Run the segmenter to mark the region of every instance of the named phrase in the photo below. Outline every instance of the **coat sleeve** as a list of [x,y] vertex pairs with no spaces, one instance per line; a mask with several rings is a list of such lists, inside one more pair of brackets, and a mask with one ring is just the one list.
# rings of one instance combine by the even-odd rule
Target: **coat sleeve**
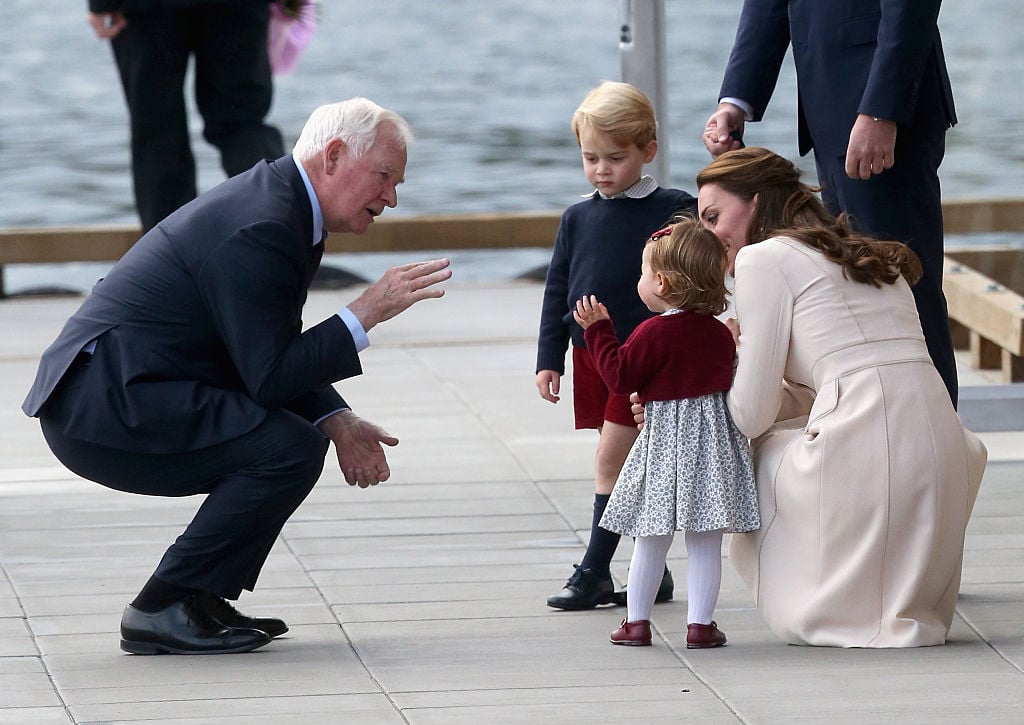
[[565,358],[569,343],[570,333],[568,324],[565,319],[568,312],[567,299],[569,284],[569,253],[566,236],[567,218],[563,215],[557,234],[546,278],[542,302],[538,339],[538,349],[535,373],[544,370],[552,370],[563,375],[565,371]]
[[648,334],[651,329],[650,320],[637,327],[624,344],[619,345],[612,322],[603,320],[588,327],[584,333],[588,349],[604,382],[611,391],[619,395],[629,395],[640,390],[648,380],[652,371],[659,367],[656,345],[648,344]]
[[92,13],[107,13],[116,12],[122,10],[123,0],[88,0],[88,10]]
[[197,279],[200,295],[249,396],[268,409],[291,408],[315,414],[340,401],[328,388],[332,383],[362,373],[353,337],[344,322],[335,315],[307,330],[302,330],[301,312],[306,290],[301,257],[290,254],[295,244],[293,233],[281,223],[267,222],[243,228],[209,255]]
[[740,335],[737,351],[737,367],[733,385],[728,395],[728,405],[734,421],[741,432],[751,439],[759,436],[775,423],[782,407],[784,390],[783,378],[787,362],[794,304],[794,297],[780,267],[760,254],[756,247],[748,247],[738,252],[735,270],[735,302]]
[[740,98],[750,104],[753,110],[753,121],[760,121],[773,94],[790,41],[790,35],[788,11],[789,0],[745,0],[741,12],[736,35],[719,94],[719,99],[726,97]]
[[925,68],[930,55],[938,44],[937,21],[941,0],[881,0],[881,15],[877,30],[877,43],[866,85],[858,111],[863,114],[892,120],[902,125],[912,125],[913,118]]

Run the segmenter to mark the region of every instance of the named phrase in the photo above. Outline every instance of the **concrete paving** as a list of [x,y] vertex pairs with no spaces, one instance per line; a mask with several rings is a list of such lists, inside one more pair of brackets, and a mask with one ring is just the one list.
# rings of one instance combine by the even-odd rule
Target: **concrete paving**
[[[910,650],[849,650],[785,646],[770,633],[728,563],[716,618],[729,637],[729,647],[689,652],[684,646],[686,557],[681,541],[670,554],[678,598],[654,609],[655,647],[614,648],[606,640],[625,610],[606,607],[576,614],[550,610],[543,601],[560,588],[584,549],[592,500],[591,464],[595,435],[572,430],[571,400],[552,406],[537,397],[532,377],[541,285],[528,283],[460,284],[453,280],[444,299],[425,302],[372,332],[373,346],[362,354],[366,375],[339,386],[358,412],[397,434],[402,443],[390,452],[393,480],[366,491],[347,486],[331,459],[317,488],[285,528],[256,589],[238,604],[246,613],[282,616],[292,627],[287,635],[251,654],[216,657],[131,657],[118,651],[119,615],[200,503],[198,498],[157,499],[114,492],[72,476],[49,454],[37,425],[18,410],[41,353],[80,302],[78,296],[0,300],[0,640],[0,725],[91,723],[417,723],[819,723],[1023,723],[1024,717],[1024,434],[1019,430],[985,432],[990,462],[968,533],[962,591],[948,645]],[[356,290],[312,293],[306,320],[315,323],[356,294]],[[631,551],[628,539],[620,547],[612,573],[622,583]],[[988,385],[985,374],[963,369],[965,386]]]

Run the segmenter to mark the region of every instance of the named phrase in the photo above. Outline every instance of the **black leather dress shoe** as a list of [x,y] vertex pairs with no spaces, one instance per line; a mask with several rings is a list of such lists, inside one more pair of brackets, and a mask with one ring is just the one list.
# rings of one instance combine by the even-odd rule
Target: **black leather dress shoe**
[[205,592],[201,592],[196,595],[199,603],[211,615],[224,626],[230,628],[258,629],[264,632],[273,638],[286,633],[289,629],[285,622],[277,618],[250,617],[240,612],[226,600],[218,596]]
[[[671,571],[666,568],[664,572],[662,581],[656,594],[655,603],[664,603],[672,600],[674,595],[674,582]],[[624,585],[620,590],[615,591],[613,595],[613,601],[618,606],[627,606],[627,589]]]
[[574,565],[575,571],[559,594],[547,598],[547,606],[565,610],[581,610],[595,608],[597,605],[611,603],[613,599],[614,587],[610,575],[599,576],[592,569],[584,568],[579,565]]
[[197,600],[195,595],[191,595],[154,613],[143,612],[129,605],[125,609],[121,623],[121,650],[133,654],[222,654],[248,652],[269,643],[272,638],[265,632],[257,629],[229,628],[213,618]]

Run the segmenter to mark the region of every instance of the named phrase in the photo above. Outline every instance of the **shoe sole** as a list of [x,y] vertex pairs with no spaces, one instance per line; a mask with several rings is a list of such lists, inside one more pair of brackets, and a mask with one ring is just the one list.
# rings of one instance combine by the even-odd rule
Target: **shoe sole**
[[724,646],[728,643],[722,642],[723,643],[703,644],[693,644],[687,643],[687,649],[698,649],[715,648]]
[[176,648],[153,642],[141,642],[121,639],[120,644],[121,650],[127,653],[137,655],[158,655],[162,654],[197,655],[232,654],[252,651],[269,643],[271,639],[254,644],[249,644],[239,647],[211,650],[193,650]]
[[635,646],[651,646],[653,642],[649,641],[615,640],[610,639],[609,642],[614,645]]
[[612,594],[607,597],[597,600],[594,604],[582,606],[566,602],[561,603],[548,599],[547,606],[561,610],[574,611],[580,611],[592,609],[604,604],[610,604],[614,603],[614,598]]

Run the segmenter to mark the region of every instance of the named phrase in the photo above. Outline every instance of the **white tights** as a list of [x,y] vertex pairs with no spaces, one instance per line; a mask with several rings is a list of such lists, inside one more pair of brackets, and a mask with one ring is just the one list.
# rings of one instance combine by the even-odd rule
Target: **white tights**
[[[712,620],[720,588],[722,572],[721,549],[723,534],[721,530],[705,532],[684,532],[688,561],[688,579],[687,583],[688,613],[687,623],[709,624]],[[649,620],[656,594],[662,580],[668,551],[673,541],[673,533],[668,535],[636,537],[627,580],[627,621]]]

